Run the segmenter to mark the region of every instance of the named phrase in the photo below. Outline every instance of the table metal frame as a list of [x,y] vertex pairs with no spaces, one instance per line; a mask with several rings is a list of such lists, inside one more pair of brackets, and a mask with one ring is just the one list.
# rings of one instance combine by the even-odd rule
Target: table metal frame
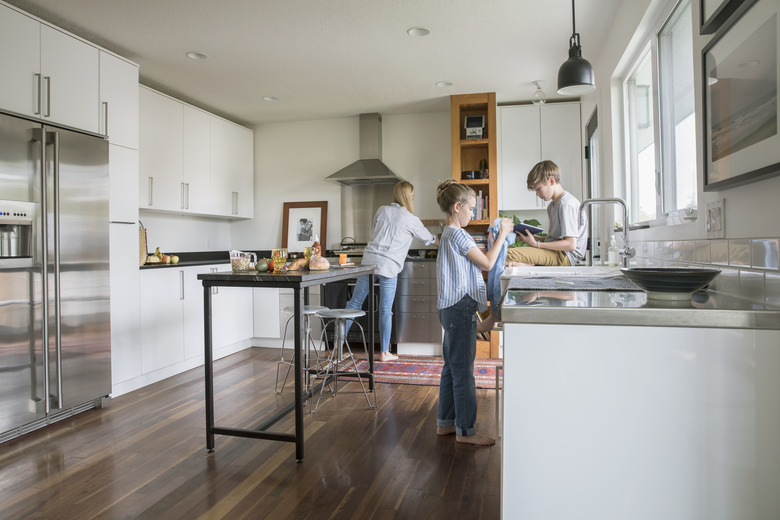
[[[208,452],[213,452],[215,447],[215,435],[222,435],[290,442],[294,442],[296,446],[296,462],[302,462],[304,454],[303,404],[319,387],[306,390],[303,383],[303,350],[304,334],[301,310],[309,301],[309,287],[366,275],[370,277],[368,301],[369,305],[368,338],[374,338],[374,266],[361,266],[349,268],[332,268],[327,271],[290,271],[279,274],[252,272],[224,272],[199,274],[198,279],[202,280],[204,291],[204,349],[206,428],[206,447]],[[294,379],[295,391],[294,402],[276,411],[253,429],[245,429],[215,425],[213,378],[212,303],[212,291],[213,287],[234,287],[293,288],[294,302],[295,375]],[[267,430],[293,410],[295,414],[295,434]],[[369,366],[368,371],[359,374],[368,378],[370,391],[374,389],[374,360],[372,343],[367,350]],[[327,384],[327,380],[319,384]]]

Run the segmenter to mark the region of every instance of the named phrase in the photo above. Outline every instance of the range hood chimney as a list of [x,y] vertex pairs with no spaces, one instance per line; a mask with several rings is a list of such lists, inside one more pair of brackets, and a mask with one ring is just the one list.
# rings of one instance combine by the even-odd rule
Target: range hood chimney
[[360,114],[359,118],[360,154],[360,159],[327,177],[325,180],[339,182],[346,185],[390,183],[393,184],[401,180],[394,172],[381,161],[382,149],[382,119],[380,114],[375,113]]

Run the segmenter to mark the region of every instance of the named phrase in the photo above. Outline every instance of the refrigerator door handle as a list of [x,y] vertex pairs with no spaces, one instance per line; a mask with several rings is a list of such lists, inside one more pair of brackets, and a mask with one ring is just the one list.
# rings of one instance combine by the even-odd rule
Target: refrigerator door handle
[[63,404],[62,399],[62,356],[61,333],[61,320],[60,261],[60,189],[59,183],[60,179],[60,139],[59,132],[48,132],[53,140],[53,201],[54,205],[53,212],[54,250],[54,272],[55,338],[56,376],[57,385],[56,408],[62,408]]
[[[45,368],[50,366],[50,355],[48,346],[49,332],[49,322],[46,309],[50,291],[48,276],[45,270],[49,263],[48,246],[48,226],[44,225],[41,228],[41,297],[43,305],[42,333],[42,360],[45,374]],[[42,179],[41,218],[45,220],[48,213],[48,187],[49,181],[46,170],[47,158],[46,154],[47,146],[47,137],[43,128],[33,129],[33,140],[37,142],[40,149],[40,164],[39,173]],[[47,415],[51,409],[51,401],[46,397],[51,394],[50,379],[44,375],[43,380],[43,393],[44,411]]]

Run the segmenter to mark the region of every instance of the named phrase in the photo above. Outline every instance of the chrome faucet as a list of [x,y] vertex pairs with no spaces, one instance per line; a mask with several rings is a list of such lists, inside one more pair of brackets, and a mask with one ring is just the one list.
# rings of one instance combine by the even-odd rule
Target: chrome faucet
[[[584,211],[589,205],[600,204],[617,204],[622,207],[623,219],[622,235],[623,247],[618,251],[621,258],[621,267],[628,267],[628,259],[634,257],[636,253],[634,248],[630,247],[628,241],[628,209],[627,204],[622,198],[595,198],[586,200],[580,205],[579,216],[579,226],[584,225]],[[591,259],[590,263],[592,264],[592,251],[591,254]]]

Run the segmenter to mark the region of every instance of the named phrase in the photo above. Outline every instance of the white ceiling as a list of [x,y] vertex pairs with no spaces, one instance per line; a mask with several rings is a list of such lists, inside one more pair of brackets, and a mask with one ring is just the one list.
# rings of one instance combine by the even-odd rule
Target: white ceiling
[[[395,114],[448,110],[449,94],[495,91],[499,102],[528,100],[536,88],[530,82],[541,79],[548,99],[555,99],[557,69],[568,56],[568,41],[572,31],[570,0],[76,0],[5,0],[11,4],[104,47],[139,64],[142,83],[243,124],[349,117],[368,112]],[[577,23],[585,59],[595,61],[619,0],[577,0]],[[411,37],[405,31],[412,26],[427,26],[432,32],[426,37]],[[208,54],[207,60],[191,60],[184,55],[190,50]],[[453,86],[445,88],[434,86],[437,81],[452,81]],[[275,96],[279,101],[265,102],[263,96]]]

